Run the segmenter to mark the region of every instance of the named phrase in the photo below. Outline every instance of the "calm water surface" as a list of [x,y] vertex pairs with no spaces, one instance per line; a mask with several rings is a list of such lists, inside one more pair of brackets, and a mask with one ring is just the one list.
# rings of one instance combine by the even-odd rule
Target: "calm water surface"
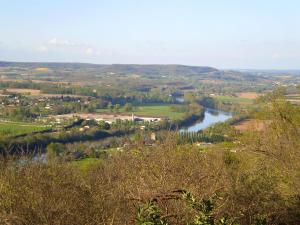
[[231,118],[232,118],[232,114],[229,112],[227,112],[219,110],[206,108],[205,111],[204,118],[202,121],[198,121],[191,125],[186,127],[182,127],[180,131],[183,132],[196,132],[200,130],[202,130],[214,124],[219,122],[223,122]]

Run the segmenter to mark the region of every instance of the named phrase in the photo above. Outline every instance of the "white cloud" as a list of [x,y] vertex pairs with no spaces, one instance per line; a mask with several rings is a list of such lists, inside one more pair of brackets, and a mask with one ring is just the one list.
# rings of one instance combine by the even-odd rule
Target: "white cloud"
[[40,46],[37,50],[40,52],[47,52],[48,51],[48,47],[46,46]]
[[75,44],[74,42],[67,40],[63,39],[59,39],[55,37],[51,39],[50,39],[48,43],[51,45],[62,46],[74,46]]
[[90,55],[94,54],[94,49],[92,48],[86,48],[85,50],[85,54]]
[[47,52],[51,50],[51,51],[58,52],[58,51],[62,53],[62,52],[72,54],[84,54],[90,56],[95,56],[100,55],[100,53],[97,49],[90,45],[75,42],[65,39],[61,39],[54,37],[53,38],[49,40],[45,43],[43,44],[39,47],[36,49],[40,52]]
[[93,48],[89,47],[85,49],[84,52],[86,55],[99,55],[100,54],[99,51],[98,51]]

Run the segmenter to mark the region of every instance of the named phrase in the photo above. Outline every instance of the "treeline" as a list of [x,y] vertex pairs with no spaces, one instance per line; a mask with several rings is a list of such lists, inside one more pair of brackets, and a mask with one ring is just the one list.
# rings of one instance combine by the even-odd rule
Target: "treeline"
[[67,132],[68,131],[63,131],[47,133],[40,132],[16,138],[12,137],[8,137],[0,140],[0,155],[7,156],[17,154],[34,154],[40,152],[44,152],[48,144],[55,142],[56,143],[60,143],[64,144],[82,141],[97,140],[104,138],[109,137],[116,135],[122,135],[121,131],[114,133],[110,133],[106,131],[97,129],[91,129],[84,132],[77,131],[75,130]]

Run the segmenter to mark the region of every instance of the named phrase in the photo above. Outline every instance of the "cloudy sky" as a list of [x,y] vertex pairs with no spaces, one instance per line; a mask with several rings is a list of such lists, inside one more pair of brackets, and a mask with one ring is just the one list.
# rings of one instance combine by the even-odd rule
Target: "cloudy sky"
[[33,0],[0,0],[0,60],[15,61],[43,61],[109,63],[169,64],[205,65],[220,68],[287,69],[300,69],[300,0],[294,0],[159,0],[53,0],[49,1]]

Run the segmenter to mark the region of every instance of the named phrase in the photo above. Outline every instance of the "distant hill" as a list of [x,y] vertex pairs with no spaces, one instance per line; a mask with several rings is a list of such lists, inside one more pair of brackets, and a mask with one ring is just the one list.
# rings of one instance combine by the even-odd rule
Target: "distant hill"
[[45,67],[53,69],[84,69],[97,70],[97,72],[102,73],[130,74],[134,74],[151,75],[153,76],[158,75],[195,75],[204,73],[217,72],[218,70],[212,67],[194,66],[177,65],[173,64],[167,65],[161,65],[157,64],[149,65],[127,64],[97,64],[75,63],[46,63],[34,62],[30,63],[26,62],[10,62],[0,61],[0,67],[11,67],[34,68]]

